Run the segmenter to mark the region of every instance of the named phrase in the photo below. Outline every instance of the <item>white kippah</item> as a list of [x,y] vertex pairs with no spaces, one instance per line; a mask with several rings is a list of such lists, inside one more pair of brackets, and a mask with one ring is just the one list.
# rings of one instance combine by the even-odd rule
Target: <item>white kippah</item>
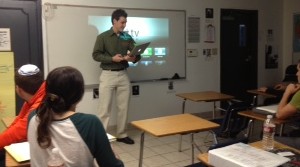
[[37,74],[40,70],[37,66],[30,64],[26,64],[19,68],[18,73],[23,76],[29,76]]

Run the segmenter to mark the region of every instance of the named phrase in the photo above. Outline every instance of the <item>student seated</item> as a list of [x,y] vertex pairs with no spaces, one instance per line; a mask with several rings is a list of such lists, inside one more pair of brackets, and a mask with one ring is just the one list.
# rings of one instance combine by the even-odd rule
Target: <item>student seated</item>
[[300,67],[300,60],[298,60],[298,64],[296,65],[291,65],[287,67],[285,77],[281,83],[276,84],[273,86],[266,87],[266,86],[258,88],[258,91],[274,95],[276,95],[276,97],[274,98],[266,98],[264,102],[264,105],[276,104],[279,103],[287,86],[291,83],[298,83],[297,75],[296,74],[298,70]]
[[[45,87],[43,74],[37,66],[31,64],[27,64],[20,67],[15,73],[15,77],[16,91],[17,95],[25,101],[18,115],[10,126],[0,134],[0,166],[4,164],[5,155],[4,148],[6,146],[15,143],[22,142],[27,140],[27,126],[28,116],[33,110],[37,109],[41,102],[45,94]],[[0,107],[1,112],[5,112],[5,105],[1,103],[3,107]]]
[[[291,119],[295,120],[295,124],[299,122],[300,108],[300,84],[289,84],[286,89],[278,106],[278,110],[275,116],[279,119]],[[300,134],[294,134],[296,133],[292,134],[296,137],[276,137],[275,140],[280,142],[298,149],[300,149]],[[298,67],[298,70],[297,75],[299,81],[300,79],[300,71]],[[289,101],[290,97],[292,99]]]
[[102,124],[98,118],[94,115],[75,112],[76,106],[82,98],[84,93],[84,82],[82,74],[77,69],[70,67],[59,67],[50,72],[46,80],[46,95],[42,104],[36,112],[34,112],[29,116],[28,139],[30,145],[31,167],[47,166],[47,161],[52,148],[58,148],[66,166],[90,167],[94,166],[94,159],[96,159],[97,164],[102,167],[124,167],[123,162],[117,158],[114,153]]

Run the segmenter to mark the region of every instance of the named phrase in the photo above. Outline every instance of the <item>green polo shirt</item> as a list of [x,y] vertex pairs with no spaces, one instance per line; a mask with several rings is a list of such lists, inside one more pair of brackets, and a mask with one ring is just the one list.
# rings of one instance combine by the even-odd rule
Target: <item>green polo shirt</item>
[[293,96],[290,102],[289,103],[293,106],[297,108],[298,112],[300,112],[300,91],[297,91]]
[[127,55],[127,50],[131,51],[133,48],[135,43],[133,39],[128,33],[122,32],[119,36],[115,33],[114,32],[112,28],[109,30],[104,32],[97,36],[92,56],[95,61],[101,62],[100,67],[107,70],[110,69],[124,69],[128,67],[128,63],[127,61],[115,62],[112,61],[112,57],[116,55],[116,54]]

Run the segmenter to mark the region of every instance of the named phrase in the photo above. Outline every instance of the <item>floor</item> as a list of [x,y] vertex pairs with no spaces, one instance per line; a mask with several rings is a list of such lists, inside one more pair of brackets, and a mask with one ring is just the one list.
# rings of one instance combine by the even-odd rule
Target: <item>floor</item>
[[[145,132],[144,152],[143,161],[143,167],[183,167],[191,164],[192,162],[191,156],[192,156],[190,144],[190,135],[183,135],[182,150],[181,152],[178,151],[179,145],[179,135],[163,137],[158,138],[151,135]],[[118,155],[124,163],[126,167],[138,167],[139,158],[140,140],[141,131],[133,127],[129,127],[128,133],[131,138],[134,139],[135,143],[134,145],[129,145],[122,143],[116,142],[112,142],[112,146],[114,150]],[[201,132],[194,135],[194,139],[196,143],[200,148],[203,152],[207,152],[208,147],[213,143],[212,137],[211,133],[207,132]],[[261,129],[261,124],[257,122],[254,127],[253,133],[250,139],[251,141],[255,141],[259,140],[259,133]],[[199,162],[196,156],[200,153],[196,148],[194,162]],[[113,134],[112,129],[107,132]]]
[[[158,138],[146,133],[145,134],[144,150],[143,163],[143,167],[182,167],[191,164],[191,151],[189,142],[190,140],[190,135],[183,135],[182,150],[181,152],[178,151],[179,145],[179,135],[170,136]],[[122,143],[116,142],[112,142],[112,147],[116,153],[124,163],[126,167],[138,167],[140,146],[140,136],[141,132],[136,129],[130,129],[128,132],[129,136],[135,141],[135,145],[129,145]],[[201,150],[205,152],[207,151],[207,147],[212,143],[212,135],[207,132],[202,132],[194,135],[195,142],[199,145]],[[195,150],[195,156],[200,153],[196,148]],[[194,162],[199,162],[196,157]]]

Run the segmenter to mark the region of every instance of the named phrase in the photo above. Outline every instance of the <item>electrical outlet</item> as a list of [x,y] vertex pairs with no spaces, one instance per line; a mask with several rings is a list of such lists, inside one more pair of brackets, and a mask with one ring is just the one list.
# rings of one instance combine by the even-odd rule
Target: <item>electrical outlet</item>
[[168,85],[168,89],[171,90],[175,89],[174,88],[173,83],[171,80]]
[[132,88],[132,95],[139,95],[139,85],[133,85]]
[[99,98],[99,92],[98,88],[94,88],[93,91],[93,98],[95,99]]

